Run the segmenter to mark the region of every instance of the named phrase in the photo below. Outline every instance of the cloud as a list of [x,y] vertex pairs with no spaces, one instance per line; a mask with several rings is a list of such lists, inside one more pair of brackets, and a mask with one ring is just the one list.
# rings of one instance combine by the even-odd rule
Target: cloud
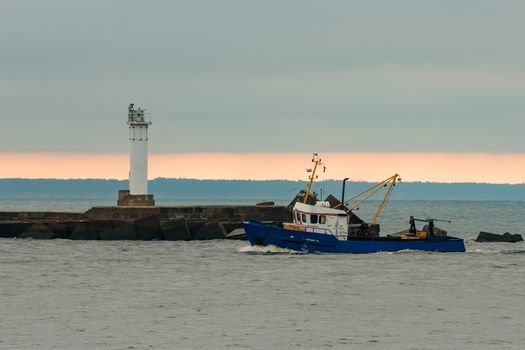
[[139,1],[54,1],[41,2],[6,1],[0,14],[0,43],[2,47],[2,64],[0,68],[0,104],[6,116],[0,141],[0,152],[127,152],[125,108],[131,102],[152,109],[154,121],[150,148],[155,152],[286,152],[318,150],[349,151],[502,152],[525,152],[521,132],[525,127],[523,100],[525,76],[525,46],[519,44],[525,25],[521,18],[525,5],[517,1],[410,1],[400,4],[390,1],[331,1],[329,5],[318,1],[157,1],[150,3]]

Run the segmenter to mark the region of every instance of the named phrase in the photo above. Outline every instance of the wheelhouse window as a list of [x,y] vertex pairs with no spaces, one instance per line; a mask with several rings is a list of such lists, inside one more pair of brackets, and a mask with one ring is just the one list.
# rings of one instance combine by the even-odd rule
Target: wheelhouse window
[[297,222],[301,222],[301,216],[299,212],[294,213],[296,214],[296,220]]
[[313,224],[317,224],[318,222],[318,215],[311,215],[310,218],[310,222]]
[[320,217],[319,215],[319,223],[322,224],[326,224],[326,217],[325,215],[321,215]]
[[302,221],[303,223],[307,223],[307,219],[306,214],[303,213],[302,216]]

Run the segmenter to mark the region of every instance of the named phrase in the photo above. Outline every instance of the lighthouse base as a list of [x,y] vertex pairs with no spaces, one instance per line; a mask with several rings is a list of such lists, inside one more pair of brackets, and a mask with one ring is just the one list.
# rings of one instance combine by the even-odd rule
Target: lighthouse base
[[145,206],[155,206],[155,201],[153,195],[132,195],[129,190],[119,190],[118,194],[118,198],[117,205],[120,206],[142,207]]

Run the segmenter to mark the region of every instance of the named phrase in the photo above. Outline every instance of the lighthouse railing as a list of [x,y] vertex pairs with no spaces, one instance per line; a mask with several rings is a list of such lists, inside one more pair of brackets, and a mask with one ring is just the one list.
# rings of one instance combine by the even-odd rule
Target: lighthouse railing
[[152,124],[151,119],[151,114],[149,113],[143,113],[145,114],[135,115],[130,115],[128,118],[128,124]]

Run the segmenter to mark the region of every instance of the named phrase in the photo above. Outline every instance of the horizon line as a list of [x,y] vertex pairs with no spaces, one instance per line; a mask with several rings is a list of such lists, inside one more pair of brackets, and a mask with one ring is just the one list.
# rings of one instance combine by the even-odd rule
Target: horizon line
[[[148,182],[159,180],[180,180],[203,181],[243,182],[272,182],[276,181],[291,182],[301,182],[308,183],[308,180],[278,179],[279,178],[271,179],[228,179],[206,178],[191,178],[183,177],[179,178],[175,177],[156,177],[148,179]],[[55,178],[51,177],[37,178],[11,177],[7,177],[5,178],[0,178],[0,181],[7,180],[41,181],[45,180],[64,181],[119,181],[117,182],[125,181],[129,181],[128,179],[110,178]],[[520,186],[525,185],[525,182],[520,183],[478,182],[456,182],[434,181],[423,181],[398,181],[398,183],[417,184],[433,184],[456,185],[497,185]],[[348,180],[347,183],[362,183],[373,184],[377,181],[358,180]],[[318,181],[313,183],[332,182],[342,182],[341,179],[330,178],[322,181]]]

